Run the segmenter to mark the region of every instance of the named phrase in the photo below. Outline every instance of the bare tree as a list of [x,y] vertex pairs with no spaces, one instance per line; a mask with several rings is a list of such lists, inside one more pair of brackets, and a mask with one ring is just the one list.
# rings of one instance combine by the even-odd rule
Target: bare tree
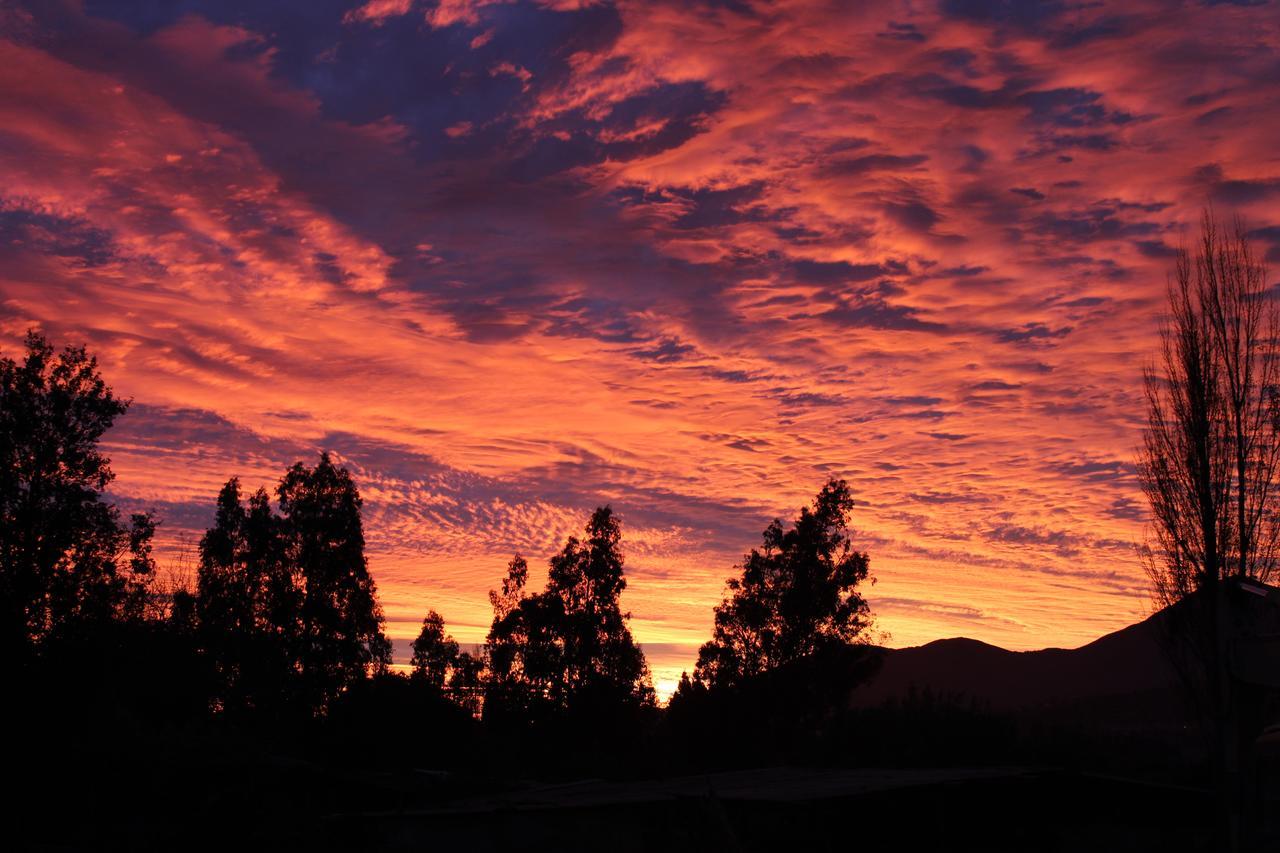
[[1161,359],[1144,375],[1149,418],[1139,459],[1139,475],[1152,510],[1152,539],[1144,553],[1157,605],[1176,609],[1165,622],[1167,647],[1212,738],[1225,849],[1234,849],[1238,831],[1235,809],[1241,741],[1251,733],[1240,719],[1238,691],[1226,667],[1232,628],[1228,581],[1239,577],[1267,581],[1275,573],[1280,526],[1277,522],[1277,468],[1280,464],[1280,411],[1276,401],[1280,374],[1276,340],[1280,325],[1275,304],[1265,293],[1266,269],[1254,254],[1241,221],[1224,230],[1206,212],[1196,252],[1180,251],[1169,287],[1170,312],[1161,334]]
[[1236,530],[1234,575],[1268,581],[1275,569],[1278,532],[1275,503],[1277,465],[1280,460],[1280,433],[1277,429],[1277,305],[1265,295],[1266,267],[1255,258],[1242,224],[1237,220],[1232,231],[1223,234],[1206,215],[1197,259],[1197,281],[1206,294],[1226,396],[1228,440],[1234,477],[1233,511]]
[[168,562],[158,571],[153,579],[146,615],[150,620],[163,621],[174,618],[175,602],[180,602],[183,596],[194,596],[196,589],[196,579],[198,560],[197,546],[190,532],[183,532],[178,535],[173,553]]
[[1168,287],[1170,312],[1161,331],[1161,360],[1144,374],[1149,419],[1139,460],[1139,476],[1151,507],[1153,544],[1147,551],[1147,568],[1158,605],[1172,605],[1221,576],[1232,531],[1229,506],[1231,481],[1226,432],[1225,399],[1213,331],[1202,289],[1195,280],[1193,260],[1185,250],[1178,255],[1175,274]]
[[1169,288],[1170,313],[1162,333],[1161,360],[1144,376],[1149,417],[1138,467],[1153,516],[1153,547],[1148,550],[1147,565],[1158,605],[1170,606],[1231,576],[1267,581],[1275,572],[1280,531],[1277,521],[1277,470],[1280,465],[1280,425],[1277,404],[1280,364],[1277,341],[1280,325],[1276,305],[1265,295],[1266,268],[1254,255],[1242,223],[1225,232],[1206,213],[1196,254],[1181,250]]

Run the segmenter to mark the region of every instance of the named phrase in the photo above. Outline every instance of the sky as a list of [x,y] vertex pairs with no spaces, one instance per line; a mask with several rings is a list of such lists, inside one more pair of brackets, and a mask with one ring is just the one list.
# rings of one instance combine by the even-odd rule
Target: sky
[[1151,363],[1173,251],[1192,239],[1202,209],[1243,217],[1261,255],[1280,268],[1280,13],[1275,2],[641,2],[349,0],[22,0],[0,4],[0,350],[13,355],[28,327],[96,352],[107,380],[134,404],[106,438],[118,504],[159,514],[162,563],[180,565],[211,520],[218,487],[234,474],[251,490],[326,449],[354,473],[364,498],[369,560],[399,655],[433,607],[461,642],[482,641],[491,617],[487,598],[516,550],[545,578],[545,561],[599,504],[611,503],[623,522],[629,585],[622,600],[663,694],[693,661],[733,567],[774,517],[790,518],[831,476],[847,479],[856,496],[853,540],[870,554],[876,584],[866,589],[883,642],[899,647],[960,634],[1015,649],[1079,645],[1150,612],[1140,559],[1146,513],[1133,464],[1143,422],[1142,369]]

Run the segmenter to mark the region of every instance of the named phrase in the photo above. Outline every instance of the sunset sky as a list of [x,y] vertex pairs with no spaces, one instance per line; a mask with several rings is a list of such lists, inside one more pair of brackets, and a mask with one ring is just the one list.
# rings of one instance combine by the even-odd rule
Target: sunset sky
[[1152,356],[1167,271],[1205,205],[1244,217],[1273,269],[1280,268],[1280,16],[1276,2],[622,2],[143,0],[0,3],[0,348],[11,355],[28,327],[97,352],[106,378],[134,405],[107,438],[119,504],[158,511],[165,562],[209,524],[218,487],[233,474],[253,489],[326,448],[354,473],[365,500],[370,563],[400,655],[429,607],[440,611],[460,641],[481,641],[491,618],[486,594],[517,550],[545,577],[545,560],[598,504],[611,503],[623,520],[629,584],[623,600],[664,694],[707,636],[724,580],[773,516],[789,517],[832,476],[847,478],[859,501],[853,524],[878,580],[867,596],[892,646],[963,634],[1014,649],[1078,645],[1139,618],[1150,608],[1137,555],[1146,513],[1132,465],[1144,415],[1140,374]]

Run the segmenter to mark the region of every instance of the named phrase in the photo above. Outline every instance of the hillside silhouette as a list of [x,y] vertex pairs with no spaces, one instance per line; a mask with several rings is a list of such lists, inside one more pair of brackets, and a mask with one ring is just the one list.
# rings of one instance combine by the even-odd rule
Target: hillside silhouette
[[920,646],[897,649],[880,648],[881,664],[877,673],[852,694],[854,707],[871,707],[907,696],[914,690],[971,702],[998,712],[1014,712],[1086,705],[1123,707],[1136,701],[1145,710],[1153,697],[1177,702],[1178,677],[1159,641],[1172,614],[1162,611],[1075,649],[1049,648],[1031,651],[1011,651],[976,640],[960,637],[937,640]]

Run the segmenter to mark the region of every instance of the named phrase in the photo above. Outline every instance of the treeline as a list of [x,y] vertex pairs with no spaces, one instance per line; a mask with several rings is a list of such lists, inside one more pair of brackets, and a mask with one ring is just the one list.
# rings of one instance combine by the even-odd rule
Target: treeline
[[410,674],[395,672],[374,581],[368,570],[359,492],[350,474],[324,453],[312,468],[300,462],[287,470],[272,494],[261,488],[248,496],[233,477],[217,495],[214,525],[200,538],[195,584],[173,588],[159,579],[152,544],[158,520],[144,513],[125,517],[103,497],[114,476],[98,442],[129,404],[115,396],[84,348],[56,349],[32,332],[23,357],[0,360],[0,632],[20,702],[9,704],[29,729],[66,742],[102,735],[93,725],[108,725],[113,732],[236,732],[280,750],[360,763],[395,762],[450,767],[494,761],[540,768],[630,766],[721,752],[730,732],[749,733],[760,748],[778,748],[820,730],[822,721],[844,705],[848,690],[873,664],[863,645],[872,618],[858,587],[869,579],[869,558],[854,548],[847,532],[853,497],[844,481],[831,480],[789,526],[775,520],[740,565],[715,613],[714,631],[665,712],[657,706],[648,667],[619,601],[627,585],[621,525],[609,506],[600,507],[550,561],[545,589],[528,590],[528,563],[517,554],[490,598],[494,621],[478,654],[462,651],[436,612],[428,612],[413,643]]

